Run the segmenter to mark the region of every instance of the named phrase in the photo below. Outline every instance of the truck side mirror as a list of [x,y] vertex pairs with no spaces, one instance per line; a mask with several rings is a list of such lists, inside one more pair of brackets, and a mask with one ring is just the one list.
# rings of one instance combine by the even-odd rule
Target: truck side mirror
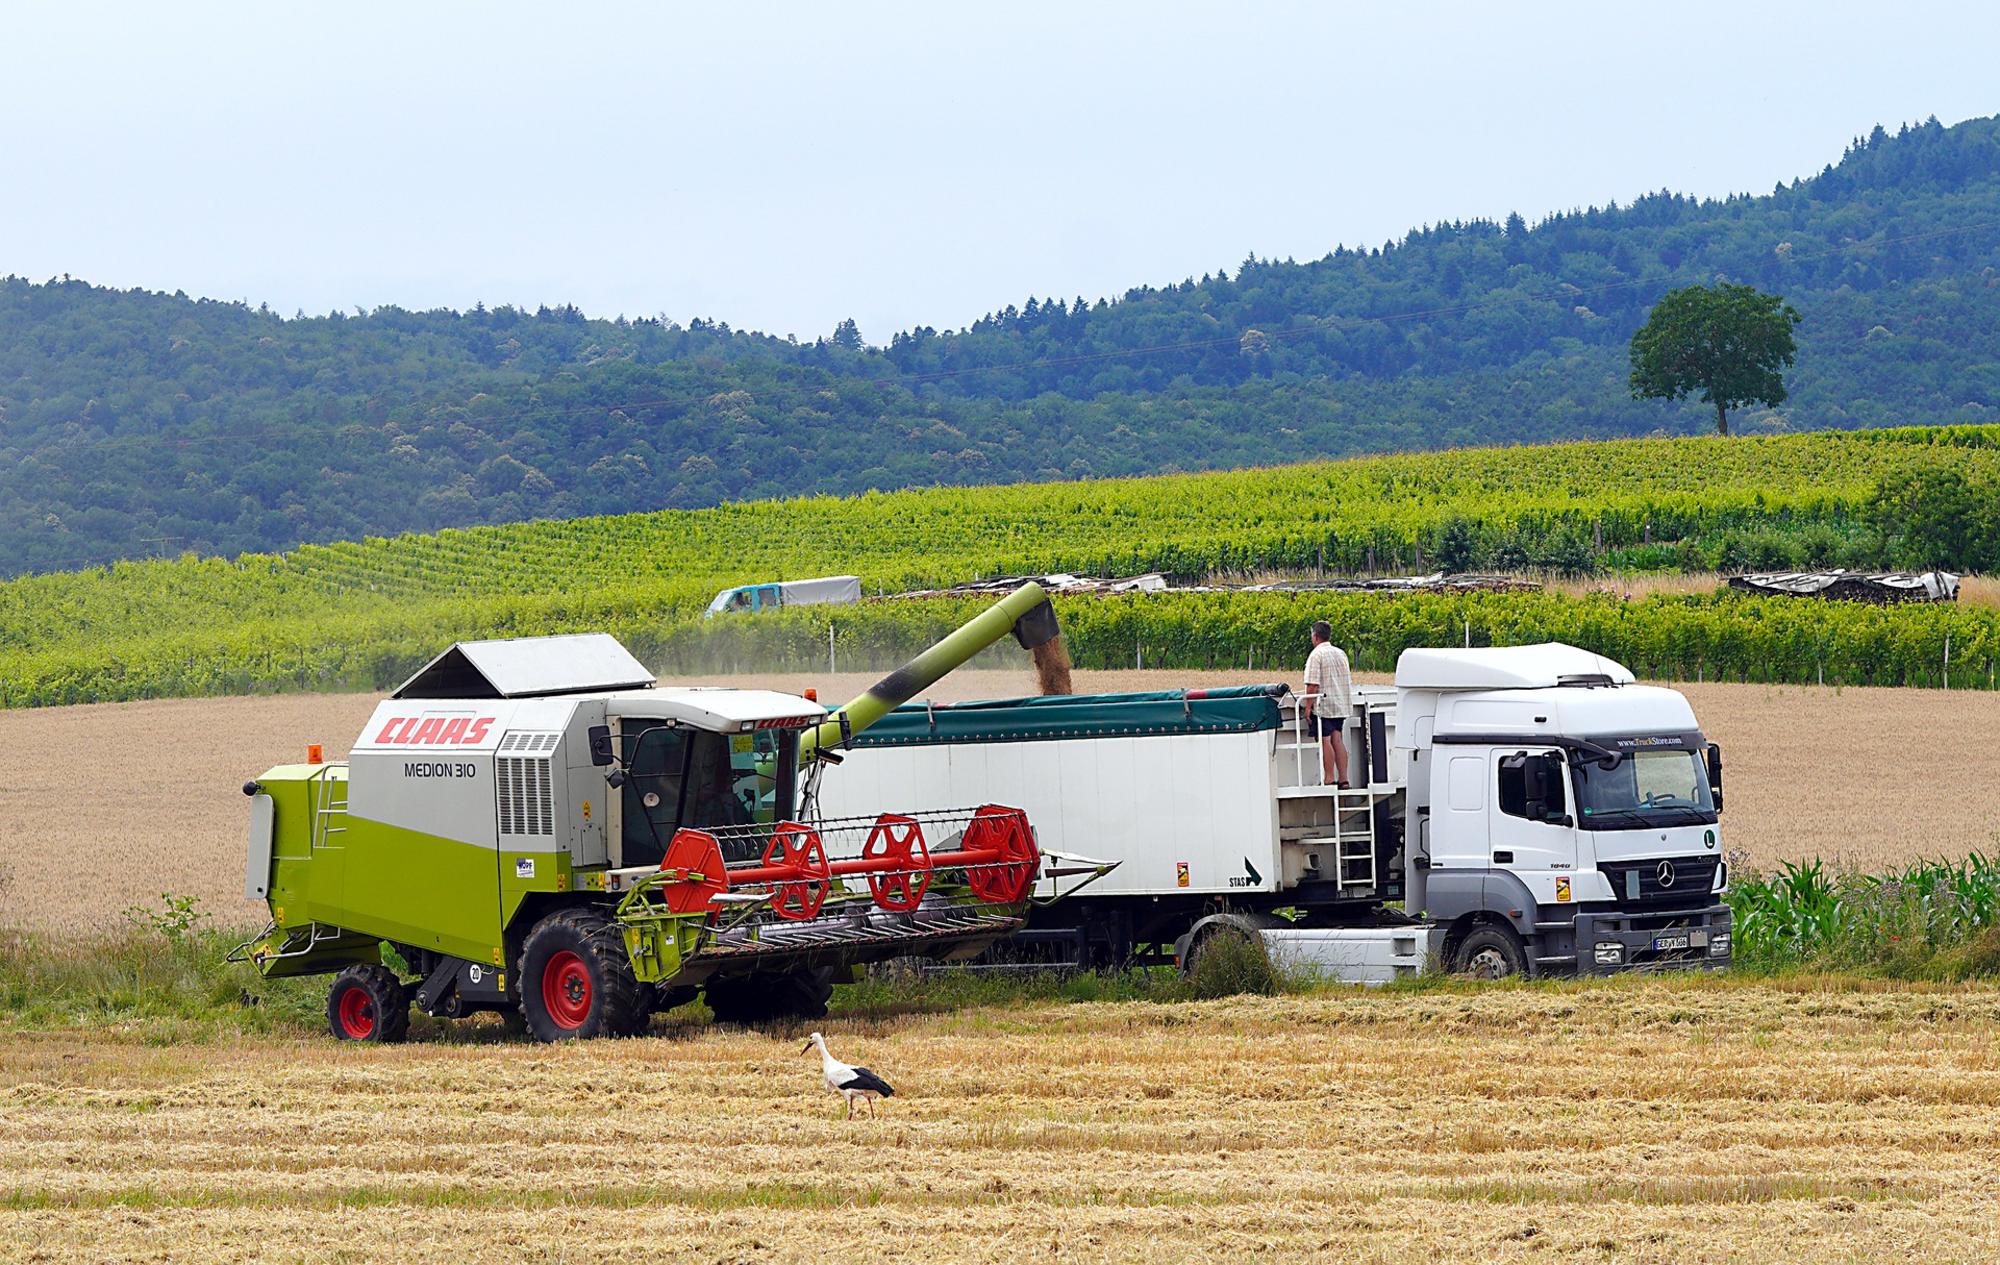
[[1723,804],[1722,754],[1719,745],[1710,742],[1706,751],[1706,761],[1709,783],[1716,811],[1720,814]]
[[586,730],[592,765],[599,767],[609,766],[616,762],[609,727],[605,725],[593,725]]
[[1568,813],[1562,773],[1562,756],[1544,754],[1530,759],[1525,770],[1529,786],[1529,814],[1532,819],[1546,823],[1566,826],[1574,824]]

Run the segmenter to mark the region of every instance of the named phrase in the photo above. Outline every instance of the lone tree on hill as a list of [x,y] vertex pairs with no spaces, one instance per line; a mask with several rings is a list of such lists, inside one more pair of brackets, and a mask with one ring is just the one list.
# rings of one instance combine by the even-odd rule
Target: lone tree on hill
[[1653,398],[1680,399],[1698,390],[1702,400],[1714,404],[1719,435],[1728,435],[1727,409],[1756,401],[1775,408],[1788,395],[1780,373],[1796,358],[1792,328],[1803,319],[1781,296],[1765,294],[1748,285],[1719,284],[1715,287],[1691,286],[1669,292],[1653,308],[1645,325],[1633,336],[1630,346],[1632,395],[1636,399]]

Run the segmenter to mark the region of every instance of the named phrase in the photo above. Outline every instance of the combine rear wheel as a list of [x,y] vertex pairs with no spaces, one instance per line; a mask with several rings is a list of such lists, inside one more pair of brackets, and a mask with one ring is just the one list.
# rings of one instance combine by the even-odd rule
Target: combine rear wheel
[[520,986],[523,1008],[530,1033],[543,1042],[603,1036],[631,1036],[643,1027],[646,1016],[638,983],[618,928],[602,910],[575,907],[551,914],[532,929],[523,948]]
[[748,1024],[788,1019],[811,1019],[825,1016],[834,989],[832,969],[801,971],[783,975],[759,975],[713,979],[704,988],[705,999],[718,1022]]
[[358,964],[348,966],[336,975],[329,992],[327,1010],[330,1028],[336,1039],[384,1043],[400,1042],[406,1037],[409,1024],[409,1003],[404,987],[393,971],[378,964]]

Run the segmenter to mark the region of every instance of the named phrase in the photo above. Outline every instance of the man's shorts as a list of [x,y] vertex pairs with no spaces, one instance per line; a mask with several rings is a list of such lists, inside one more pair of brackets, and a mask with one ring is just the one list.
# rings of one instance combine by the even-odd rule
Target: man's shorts
[[1313,725],[1312,731],[1315,738],[1323,738],[1336,737],[1341,733],[1344,721],[1344,717],[1323,717],[1316,714],[1311,717]]

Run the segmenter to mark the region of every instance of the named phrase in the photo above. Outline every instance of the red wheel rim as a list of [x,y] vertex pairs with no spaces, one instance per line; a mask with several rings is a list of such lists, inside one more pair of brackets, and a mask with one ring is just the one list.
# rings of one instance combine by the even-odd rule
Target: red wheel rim
[[562,950],[551,956],[545,967],[542,982],[542,993],[545,1009],[554,1023],[565,1029],[578,1029],[588,1020],[592,1007],[592,981],[583,960],[574,951]]
[[337,1006],[338,1019],[344,1034],[351,1039],[366,1040],[372,1035],[377,1025],[373,1001],[362,987],[350,986],[341,994]]

